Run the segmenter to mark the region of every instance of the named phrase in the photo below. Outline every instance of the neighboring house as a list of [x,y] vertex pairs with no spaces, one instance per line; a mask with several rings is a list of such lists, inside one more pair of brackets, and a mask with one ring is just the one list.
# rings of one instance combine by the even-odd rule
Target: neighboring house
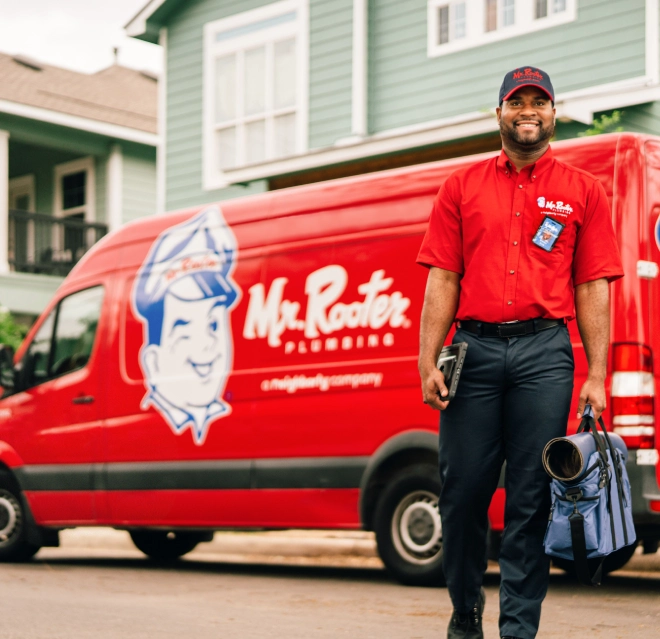
[[160,44],[165,48],[166,72],[160,83],[159,209],[173,209],[297,184],[500,148],[494,109],[503,74],[520,65],[538,66],[550,73],[557,93],[558,138],[572,137],[589,126],[595,114],[622,108],[624,128],[660,134],[659,0],[361,0],[151,0],[126,27],[129,35]]
[[0,304],[15,313],[30,316],[40,313],[65,275],[91,245],[106,233],[127,221],[156,213],[157,80],[152,76],[116,65],[90,75],[46,65],[25,57],[0,54]]

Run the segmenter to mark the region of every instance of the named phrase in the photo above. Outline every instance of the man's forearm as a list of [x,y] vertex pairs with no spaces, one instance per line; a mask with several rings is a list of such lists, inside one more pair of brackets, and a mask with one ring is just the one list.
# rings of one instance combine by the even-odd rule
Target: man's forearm
[[607,359],[610,337],[609,286],[607,280],[600,279],[577,286],[575,292],[576,314],[579,329],[589,366],[589,377],[599,381],[604,381],[607,369]]
[[594,411],[594,417],[597,419],[606,407],[606,397],[604,383],[607,370],[607,359],[610,335],[609,286],[604,278],[576,286],[575,295],[576,315],[580,332],[589,366],[587,379],[581,388],[577,414],[578,420],[582,417],[585,405],[590,404]]
[[460,276],[456,273],[437,268],[431,268],[428,278],[421,317],[420,338],[419,370],[423,378],[425,373],[435,368],[438,356],[455,316],[458,305],[460,286]]

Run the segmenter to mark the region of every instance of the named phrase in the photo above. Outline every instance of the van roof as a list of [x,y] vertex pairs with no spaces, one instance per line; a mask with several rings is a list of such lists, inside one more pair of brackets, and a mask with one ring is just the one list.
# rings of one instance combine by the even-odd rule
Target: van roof
[[[371,173],[274,191],[218,202],[227,221],[233,225],[264,219],[293,216],[318,210],[327,211],[361,204],[367,202],[372,203],[427,193],[435,193],[450,173],[461,167],[492,156],[497,153],[489,152],[481,154],[448,159],[435,162]],[[208,203],[160,215],[152,216],[130,222],[102,239],[77,263],[70,275],[82,275],[82,271],[93,257],[128,244],[155,237],[166,228],[178,223],[212,203]],[[555,155],[570,163],[577,152],[583,153],[586,147],[594,149],[599,148],[611,154],[624,138],[634,145],[639,145],[655,136],[632,133],[615,133],[556,142],[552,145]]]

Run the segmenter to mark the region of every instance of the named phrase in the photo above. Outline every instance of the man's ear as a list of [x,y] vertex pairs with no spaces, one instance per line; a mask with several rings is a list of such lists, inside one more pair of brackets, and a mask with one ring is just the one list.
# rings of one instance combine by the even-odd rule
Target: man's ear
[[496,107],[496,115],[498,124],[500,123],[501,113],[501,107]]
[[142,367],[147,378],[153,378],[158,376],[159,372],[158,360],[159,354],[159,345],[151,344],[143,348],[141,355],[142,361]]

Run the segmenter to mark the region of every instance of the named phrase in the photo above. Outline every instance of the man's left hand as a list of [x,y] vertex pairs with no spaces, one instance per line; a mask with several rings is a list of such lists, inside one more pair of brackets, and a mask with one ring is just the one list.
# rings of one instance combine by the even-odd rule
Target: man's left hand
[[597,420],[606,408],[606,393],[603,381],[588,379],[583,385],[580,394],[577,414],[577,418],[581,419],[584,412],[585,404],[590,404],[594,413],[594,419]]

